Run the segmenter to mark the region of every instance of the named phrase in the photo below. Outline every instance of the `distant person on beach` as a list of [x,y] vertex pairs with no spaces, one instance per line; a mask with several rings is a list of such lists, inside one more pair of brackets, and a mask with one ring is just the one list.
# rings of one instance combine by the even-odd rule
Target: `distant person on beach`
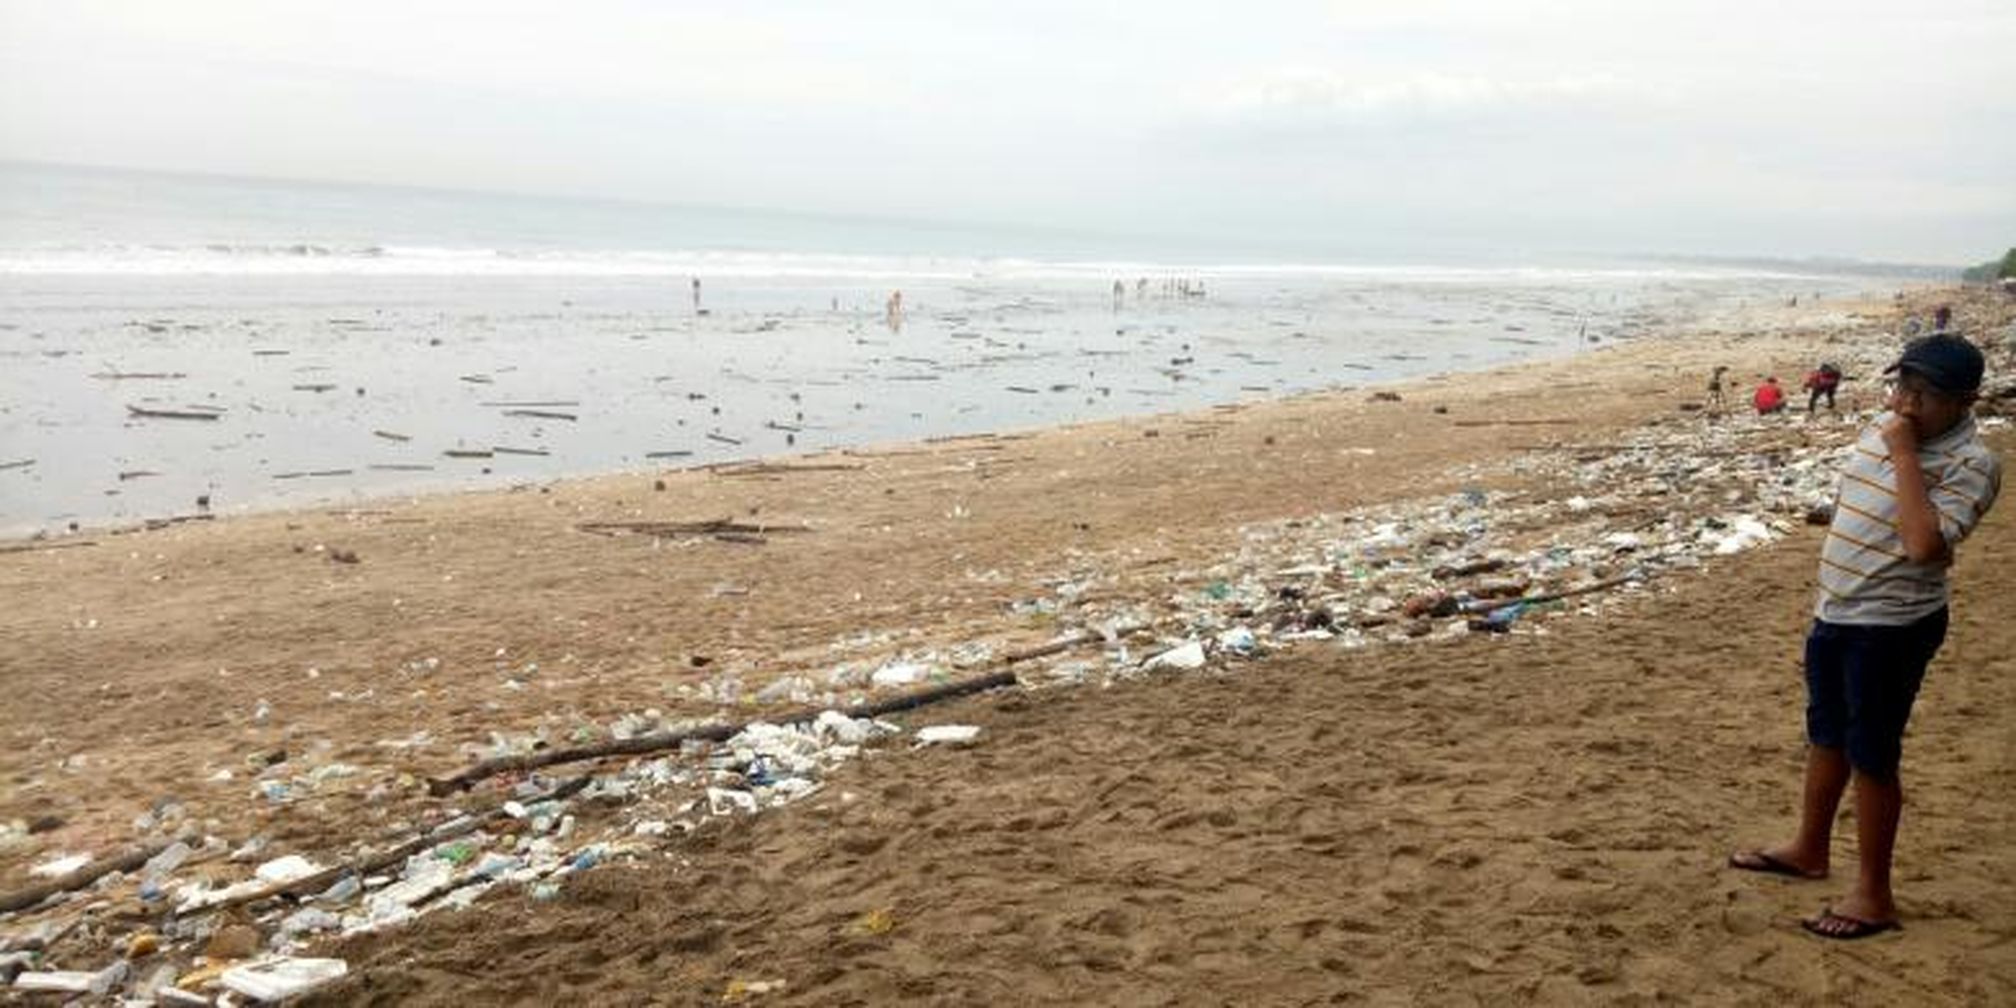
[[900,330],[903,320],[903,302],[902,293],[899,289],[893,291],[889,297],[885,308],[887,325],[892,331]]
[[691,293],[693,309],[697,312],[701,310],[702,296],[702,282],[700,278],[694,277],[691,281]]
[[1728,370],[1727,365],[1719,365],[1714,368],[1707,385],[1707,392],[1708,406],[1713,409],[1723,409],[1726,405],[1726,397],[1723,376]]
[[1753,406],[1759,415],[1769,415],[1782,411],[1786,405],[1786,397],[1776,378],[1772,376],[1759,385],[1753,394]]
[[1123,280],[1116,279],[1112,285],[1113,307],[1117,310],[1122,307],[1125,295],[1125,284]]
[[1842,375],[1838,367],[1831,363],[1822,363],[1804,379],[1803,387],[1809,391],[1808,416],[1815,412],[1818,401],[1824,396],[1831,413],[1836,410],[1835,397]]
[[1895,372],[1884,412],[1874,419],[1842,466],[1830,530],[1821,550],[1815,618],[1805,644],[1807,750],[1801,819],[1795,839],[1781,846],[1740,851],[1729,858],[1730,867],[1811,880],[1828,876],[1835,811],[1849,781],[1854,780],[1859,863],[1856,883],[1846,897],[1801,925],[1824,939],[1859,939],[1899,928],[1891,881],[1892,856],[1903,803],[1899,769],[1903,733],[1927,666],[1943,642],[1948,628],[1948,572],[1956,548],[1994,504],[2000,485],[2000,462],[1982,442],[1972,417],[1984,368],[1981,351],[1957,336],[1933,335],[1912,342],[1885,374]]
[[1935,311],[1933,323],[1933,333],[1939,333],[1947,332],[1951,324],[1952,310],[1950,306],[1941,304]]

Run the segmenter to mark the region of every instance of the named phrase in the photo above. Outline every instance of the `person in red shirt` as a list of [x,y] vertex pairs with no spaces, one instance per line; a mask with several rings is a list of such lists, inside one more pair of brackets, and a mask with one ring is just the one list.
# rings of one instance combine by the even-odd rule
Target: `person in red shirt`
[[1774,375],[1773,377],[1767,377],[1766,381],[1758,386],[1753,396],[1753,405],[1759,415],[1767,415],[1779,412],[1785,409],[1786,403],[1784,392]]
[[1809,401],[1808,408],[1809,416],[1815,412],[1819,400],[1824,396],[1831,412],[1836,411],[1835,394],[1842,377],[1840,370],[1833,363],[1823,363],[1806,377],[1802,386],[1809,391]]

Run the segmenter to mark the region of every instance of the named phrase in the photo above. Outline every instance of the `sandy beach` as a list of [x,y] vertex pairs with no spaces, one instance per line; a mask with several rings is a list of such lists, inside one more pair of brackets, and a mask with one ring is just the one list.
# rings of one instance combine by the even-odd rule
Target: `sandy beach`
[[[1909,798],[1899,856],[1904,932],[1842,948],[1808,938],[1795,925],[1842,889],[1853,841],[1836,839],[1836,880],[1796,884],[1724,871],[1725,854],[1790,829],[1802,743],[1798,662],[1820,532],[1791,508],[1821,455],[1850,440],[1904,319],[1948,299],[1969,334],[2004,332],[2016,304],[1986,291],[1917,290],[1902,299],[1765,310],[1740,329],[1620,342],[1564,360],[1207,410],[799,456],[782,463],[614,476],[11,544],[0,556],[0,679],[15,697],[0,710],[0,823],[0,889],[30,885],[32,865],[183,840],[193,852],[174,878],[226,886],[287,853],[329,865],[599,765],[488,779],[465,793],[427,785],[482,757],[621,737],[618,724],[756,720],[878,695],[867,672],[912,664],[950,682],[1074,630],[1104,626],[1113,638],[1027,664],[1022,687],[892,715],[906,729],[957,722],[982,729],[973,746],[913,748],[905,734],[873,742],[796,801],[752,815],[703,816],[610,796],[568,806],[578,835],[627,837],[547,891],[502,883],[473,902],[366,933],[287,935],[287,949],[345,960],[350,974],[314,997],[326,1004],[1429,1003],[2000,1004],[2016,997],[2016,738],[2008,722],[2016,632],[2003,618],[2016,526],[2006,503],[1959,553],[1953,636],[1933,667],[1905,752]],[[1469,495],[1474,510],[1524,509],[1491,547],[1561,563],[1527,567],[1512,596],[1618,582],[1487,632],[1382,604],[1310,618],[1302,599],[1408,562],[1321,554],[1304,582],[1279,573],[1302,533],[1358,528],[1352,515]],[[196,957],[231,927],[275,948],[289,900],[177,916],[130,873],[0,919],[0,936],[43,930],[37,969],[97,970],[157,934],[130,972],[204,976]],[[1728,364],[1735,406],[1766,373],[1789,382],[1834,357],[1851,362],[1840,417],[1721,418],[1702,408],[1707,373]],[[1769,541],[1663,559],[1643,582],[1621,535],[1676,536],[1733,513],[1771,516]],[[1649,441],[1733,446],[1701,469],[1661,473],[1669,494],[1607,499],[1613,455],[1658,469]],[[1201,670],[1114,674],[1200,636],[1215,642]],[[1245,649],[1221,633],[1267,619],[1292,597],[1299,613]],[[506,825],[477,846],[507,853],[532,828]]]

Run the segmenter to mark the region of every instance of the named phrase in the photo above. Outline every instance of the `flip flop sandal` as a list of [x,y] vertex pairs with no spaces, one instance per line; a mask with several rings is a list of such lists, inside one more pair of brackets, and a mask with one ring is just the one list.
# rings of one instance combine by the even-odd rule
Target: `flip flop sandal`
[[[1801,925],[1804,930],[1819,937],[1836,940],[1858,940],[1891,931],[1901,930],[1901,924],[1896,921],[1872,922],[1835,913],[1830,909],[1825,909],[1819,917],[1802,920]],[[1823,930],[1823,925],[1830,922],[1840,922],[1848,926]]]
[[1748,851],[1732,854],[1728,860],[1728,866],[1734,869],[1789,877],[1806,880],[1817,880],[1825,877],[1825,873],[1810,873],[1799,867],[1762,851]]

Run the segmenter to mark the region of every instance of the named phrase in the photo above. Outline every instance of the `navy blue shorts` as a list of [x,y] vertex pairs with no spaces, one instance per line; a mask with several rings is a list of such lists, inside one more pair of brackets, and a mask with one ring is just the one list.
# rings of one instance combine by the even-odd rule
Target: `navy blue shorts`
[[1805,644],[1808,740],[1815,746],[1846,750],[1848,761],[1858,771],[1884,780],[1896,776],[1903,733],[1928,663],[1945,639],[1949,612],[1943,608],[1913,623],[1900,626],[1847,625],[1815,620]]

